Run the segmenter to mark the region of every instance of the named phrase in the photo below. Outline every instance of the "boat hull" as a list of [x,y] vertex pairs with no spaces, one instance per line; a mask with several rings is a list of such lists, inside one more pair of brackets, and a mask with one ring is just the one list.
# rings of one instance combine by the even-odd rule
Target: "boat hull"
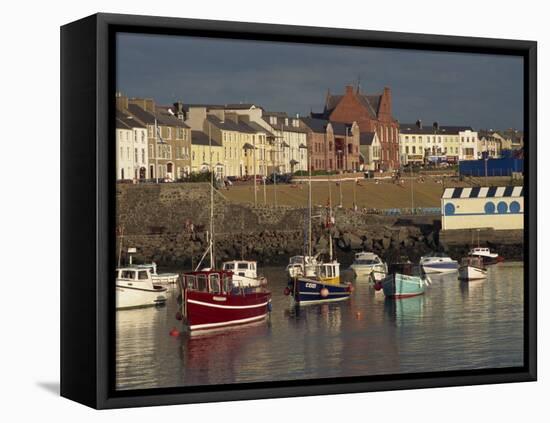
[[385,296],[391,298],[395,298],[395,299],[412,297],[424,294],[425,290],[425,281],[419,276],[412,276],[395,273],[387,276],[382,282],[382,288]]
[[459,269],[459,279],[464,280],[472,280],[487,279],[487,270],[472,266],[461,266]]
[[427,274],[444,274],[453,273],[458,270],[458,264],[455,260],[451,262],[445,262],[437,263],[423,264],[422,267],[423,272]]
[[386,277],[386,273],[385,269],[379,268],[376,266],[361,265],[353,264],[350,267],[354,273],[357,277],[367,277],[372,275],[375,281],[382,281]]
[[265,319],[268,315],[270,308],[270,293],[267,291],[254,291],[241,293],[239,289],[229,294],[214,294],[206,292],[190,291],[185,291],[184,296],[184,314],[187,326],[192,331],[213,329],[244,324]]
[[343,301],[350,298],[351,291],[350,284],[335,284],[317,279],[307,278],[298,278],[289,282],[290,294],[296,303],[301,304],[315,304],[331,302]]
[[160,305],[165,303],[167,299],[166,293],[168,289],[160,287],[152,290],[148,289],[134,288],[118,284],[116,286],[116,309],[123,309]]

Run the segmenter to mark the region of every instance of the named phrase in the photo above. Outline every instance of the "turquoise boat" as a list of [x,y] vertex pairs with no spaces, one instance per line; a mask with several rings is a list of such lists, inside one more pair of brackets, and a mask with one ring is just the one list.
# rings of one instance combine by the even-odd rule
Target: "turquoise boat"
[[387,277],[383,279],[380,285],[386,297],[397,299],[412,297],[424,294],[426,286],[429,285],[429,278],[423,275],[420,267],[411,263],[400,263],[391,265]]

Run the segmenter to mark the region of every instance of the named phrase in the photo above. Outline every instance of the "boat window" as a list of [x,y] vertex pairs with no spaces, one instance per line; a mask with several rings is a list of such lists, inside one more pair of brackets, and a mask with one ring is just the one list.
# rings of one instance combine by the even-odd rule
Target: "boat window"
[[230,293],[233,287],[232,284],[232,279],[228,275],[224,275],[223,282],[223,289],[225,293]]
[[138,279],[140,280],[144,280],[148,279],[147,271],[139,271],[138,274]]
[[248,269],[248,263],[238,263],[238,269]]
[[205,274],[201,274],[197,275],[197,281],[196,279],[197,284],[196,286],[196,290],[204,292],[207,292],[208,288],[207,278]]
[[223,268],[225,269],[223,270],[232,270],[233,268],[233,263],[225,263]]
[[371,259],[359,259],[361,260],[357,260],[357,264],[368,265],[373,265],[378,263],[378,261]]
[[131,280],[135,279],[135,272],[131,270],[123,270],[122,273],[121,278],[124,279],[131,279]]
[[194,275],[186,275],[185,277],[186,281],[186,285],[188,289],[195,289],[196,287],[196,279]]
[[221,292],[220,279],[219,274],[212,274],[209,276],[210,282],[210,292],[215,293],[219,293]]

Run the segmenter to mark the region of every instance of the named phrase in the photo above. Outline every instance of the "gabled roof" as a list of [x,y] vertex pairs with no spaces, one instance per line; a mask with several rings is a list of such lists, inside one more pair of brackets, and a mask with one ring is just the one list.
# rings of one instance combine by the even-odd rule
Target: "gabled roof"
[[[295,119],[301,120],[297,117],[288,116],[287,112],[264,112],[262,115],[262,119],[272,127],[277,130],[281,130],[281,127],[284,132],[288,132],[307,133],[308,131],[304,128],[293,126],[289,123]],[[277,118],[277,124],[271,124],[269,118],[273,116]],[[285,119],[288,119],[289,124],[287,126],[285,123]]]
[[132,128],[129,126],[123,121],[117,117],[116,120],[116,128],[119,129],[131,130]]
[[147,126],[138,119],[136,118],[131,114],[119,109],[117,109],[116,114],[116,118],[120,120],[125,123],[128,127],[133,128],[144,128]]
[[[358,100],[367,110],[371,118],[376,118],[378,114],[378,111],[382,94],[376,94],[368,95],[355,92],[354,95]],[[325,117],[328,117],[341,101],[344,95],[331,95],[329,94],[326,99],[325,107],[324,112]]]
[[360,135],[360,145],[364,145],[369,146],[373,144],[375,137],[375,133],[373,132],[361,132]]
[[[210,141],[208,137],[208,135],[201,131],[192,130],[191,133],[191,141],[192,145],[203,145],[208,146],[210,145]],[[212,147],[219,147],[222,145],[213,139],[212,138],[211,143]]]
[[170,113],[171,108],[167,106],[157,106],[156,108],[157,124],[169,126],[185,128],[190,128],[183,121],[177,118],[174,114]]
[[350,130],[352,126],[351,124],[336,122],[330,122],[331,125],[333,129],[333,133],[336,135],[343,136],[351,136],[351,132]]
[[151,113],[143,109],[137,105],[135,104],[129,104],[128,107],[128,111],[143,123],[147,125],[154,124],[155,122],[155,116]]

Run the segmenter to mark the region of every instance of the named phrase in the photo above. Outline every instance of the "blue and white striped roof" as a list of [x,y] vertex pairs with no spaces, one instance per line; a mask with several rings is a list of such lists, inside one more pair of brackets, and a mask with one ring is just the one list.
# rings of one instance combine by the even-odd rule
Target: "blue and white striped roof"
[[523,186],[507,186],[505,187],[466,187],[446,188],[443,194],[442,198],[445,199],[468,198],[491,198],[514,197],[524,197],[524,191]]

